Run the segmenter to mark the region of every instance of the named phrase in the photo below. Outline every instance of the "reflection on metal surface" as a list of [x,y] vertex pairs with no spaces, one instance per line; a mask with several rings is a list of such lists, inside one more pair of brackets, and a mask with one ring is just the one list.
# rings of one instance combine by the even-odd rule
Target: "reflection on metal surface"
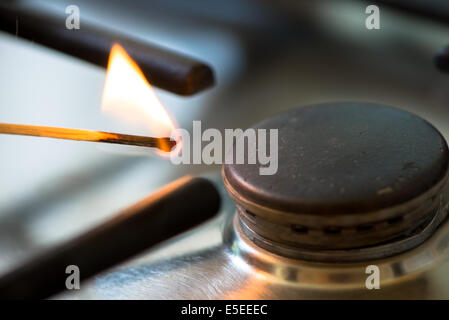
[[249,265],[256,269],[258,273],[263,273],[268,280],[284,285],[295,285],[298,289],[307,287],[328,289],[364,288],[367,276],[365,272],[366,266],[373,264],[379,267],[382,285],[389,285],[417,275],[439,262],[447,253],[449,249],[446,245],[449,239],[449,221],[445,221],[437,232],[427,242],[411,251],[385,259],[375,260],[367,260],[362,262],[341,264],[337,263],[316,263],[286,258],[275,255],[253,244],[251,240],[244,234],[236,216],[234,224],[235,230],[235,243],[233,247],[236,254]]
[[[142,256],[122,266],[105,273],[82,285],[82,290],[57,296],[56,299],[90,298],[115,299],[310,299],[314,298],[335,299],[363,298],[367,299],[394,298],[449,298],[449,280],[444,271],[446,258],[449,248],[449,220],[444,221],[433,235],[420,246],[404,253],[385,259],[343,264],[331,263],[315,263],[282,257],[264,250],[253,243],[242,233],[235,215],[235,206],[229,197],[224,196],[223,208],[219,217],[211,222],[167,244],[154,252]],[[380,272],[381,290],[366,290],[365,285],[366,277],[365,268],[372,264],[378,265]],[[185,243],[192,243],[187,249]]]

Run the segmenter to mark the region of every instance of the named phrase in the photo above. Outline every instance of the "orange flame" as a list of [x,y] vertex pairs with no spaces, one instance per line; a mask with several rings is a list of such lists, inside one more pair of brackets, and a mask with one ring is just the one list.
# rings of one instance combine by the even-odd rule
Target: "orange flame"
[[145,126],[151,136],[160,137],[169,137],[173,131],[177,126],[161,103],[140,69],[137,65],[120,45],[114,44],[110,53],[105,83],[102,99],[102,111],[110,113],[125,121],[137,126]]

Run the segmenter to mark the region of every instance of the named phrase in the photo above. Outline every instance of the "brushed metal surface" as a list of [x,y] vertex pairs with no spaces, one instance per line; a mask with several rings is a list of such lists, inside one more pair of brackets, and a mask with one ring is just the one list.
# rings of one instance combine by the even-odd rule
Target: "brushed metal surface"
[[[382,9],[382,32],[372,32],[364,29],[365,3],[358,1],[333,1],[291,2],[286,12],[296,14],[298,27],[285,39],[282,29],[270,27],[261,32],[259,26],[254,27],[251,39],[242,27],[227,28],[226,23],[213,23],[206,29],[204,25],[212,20],[184,18],[174,10],[162,11],[163,0],[156,9],[147,0],[134,8],[131,14],[125,15],[118,1],[80,1],[84,18],[93,20],[104,26],[124,30],[136,36],[198,57],[210,63],[217,73],[217,87],[188,101],[157,90],[158,95],[183,128],[191,129],[192,120],[202,120],[203,127],[226,128],[245,128],[275,113],[301,105],[333,101],[368,101],[396,106],[417,114],[433,124],[449,139],[449,76],[436,70],[431,62],[434,53],[446,45],[449,34],[448,26],[438,24]],[[173,166],[167,161],[140,155],[123,154],[122,147],[106,151],[87,144],[53,141],[36,142],[31,137],[0,137],[2,152],[0,213],[1,217],[0,272],[4,272],[29,256],[50,246],[73,237],[116,213],[161,186],[185,174],[218,173],[219,167],[201,166]],[[246,298],[281,297],[285,290],[268,281],[259,282],[260,276],[222,245],[222,229],[225,217],[218,219],[154,251],[148,252],[82,285],[82,290],[71,294],[65,298],[119,298],[134,297],[168,299],[177,298],[241,297]],[[1,77],[0,114],[3,121],[76,127],[139,133],[117,126],[99,113],[104,71],[41,47],[0,34]],[[299,298],[449,298],[449,266],[444,258],[438,258],[437,265],[419,277],[377,290],[347,291],[306,290],[292,296]],[[68,0],[44,0],[63,9],[72,2]],[[259,11],[247,6],[245,24]],[[437,251],[442,252],[449,243],[442,236]],[[233,215],[236,209],[231,201],[226,214]],[[239,7],[227,14],[233,20]],[[265,23],[265,15],[260,20]]]
[[[273,254],[253,244],[241,231],[234,215],[235,207],[231,199],[225,195],[222,187],[224,202],[222,210],[218,218],[196,229],[151,253],[147,253],[123,265],[103,273],[90,281],[83,283],[80,291],[68,292],[58,295],[55,299],[227,299],[380,299],[399,299],[449,299],[449,277],[445,272],[448,266],[449,238],[449,223],[446,219],[431,237],[420,246],[407,252],[384,259],[352,263],[315,263],[286,258]],[[379,266],[381,287],[378,291],[365,289],[366,267],[373,264]]]

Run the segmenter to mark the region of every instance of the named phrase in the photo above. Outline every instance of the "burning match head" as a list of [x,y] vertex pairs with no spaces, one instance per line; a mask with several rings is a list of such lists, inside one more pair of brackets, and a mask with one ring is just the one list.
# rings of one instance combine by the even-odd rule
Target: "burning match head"
[[165,152],[170,152],[177,144],[177,142],[167,137],[162,138],[158,139],[158,143],[157,147],[161,150]]

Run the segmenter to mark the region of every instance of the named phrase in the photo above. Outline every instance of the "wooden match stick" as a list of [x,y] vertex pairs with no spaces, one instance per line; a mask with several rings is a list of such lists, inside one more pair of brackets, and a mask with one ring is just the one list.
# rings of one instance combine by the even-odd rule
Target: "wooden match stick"
[[6,134],[23,135],[54,138],[73,140],[119,144],[158,148],[163,151],[169,152],[177,144],[168,137],[157,138],[153,137],[131,135],[89,130],[64,128],[42,126],[26,125],[4,123],[0,123],[0,134]]

